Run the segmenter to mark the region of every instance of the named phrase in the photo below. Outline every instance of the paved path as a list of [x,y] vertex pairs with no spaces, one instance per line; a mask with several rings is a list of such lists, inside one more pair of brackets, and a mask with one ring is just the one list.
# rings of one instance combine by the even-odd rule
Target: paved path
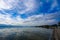
[[60,29],[56,29],[56,35],[57,33],[58,40],[60,40]]
[[53,39],[51,40],[60,40],[60,29],[56,29],[56,27],[53,32]]

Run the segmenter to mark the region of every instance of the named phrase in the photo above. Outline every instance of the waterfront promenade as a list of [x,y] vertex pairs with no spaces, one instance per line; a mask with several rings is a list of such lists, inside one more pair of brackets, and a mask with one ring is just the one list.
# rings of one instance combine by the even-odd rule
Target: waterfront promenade
[[52,40],[60,40],[60,29],[54,28],[56,29],[52,29],[55,31],[53,31]]

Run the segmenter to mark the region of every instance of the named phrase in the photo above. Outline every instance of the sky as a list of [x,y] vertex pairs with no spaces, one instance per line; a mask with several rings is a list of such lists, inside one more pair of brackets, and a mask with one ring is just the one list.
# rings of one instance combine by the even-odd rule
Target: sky
[[60,0],[0,0],[0,24],[13,25],[27,26],[36,26],[45,25],[49,25],[54,24],[60,21]]

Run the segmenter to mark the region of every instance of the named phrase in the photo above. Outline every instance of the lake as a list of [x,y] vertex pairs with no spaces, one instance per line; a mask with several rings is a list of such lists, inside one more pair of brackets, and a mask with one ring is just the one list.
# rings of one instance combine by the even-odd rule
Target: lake
[[0,29],[0,40],[47,40],[51,39],[52,34],[53,30],[52,29],[40,28],[2,28],[4,29]]

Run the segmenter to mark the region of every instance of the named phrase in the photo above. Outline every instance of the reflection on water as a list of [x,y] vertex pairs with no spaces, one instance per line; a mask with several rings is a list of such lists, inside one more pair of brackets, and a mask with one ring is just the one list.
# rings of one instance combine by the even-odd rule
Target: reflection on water
[[49,39],[52,34],[51,35],[52,31],[51,29],[39,28],[3,28],[5,29],[0,29],[0,40],[49,40]]

